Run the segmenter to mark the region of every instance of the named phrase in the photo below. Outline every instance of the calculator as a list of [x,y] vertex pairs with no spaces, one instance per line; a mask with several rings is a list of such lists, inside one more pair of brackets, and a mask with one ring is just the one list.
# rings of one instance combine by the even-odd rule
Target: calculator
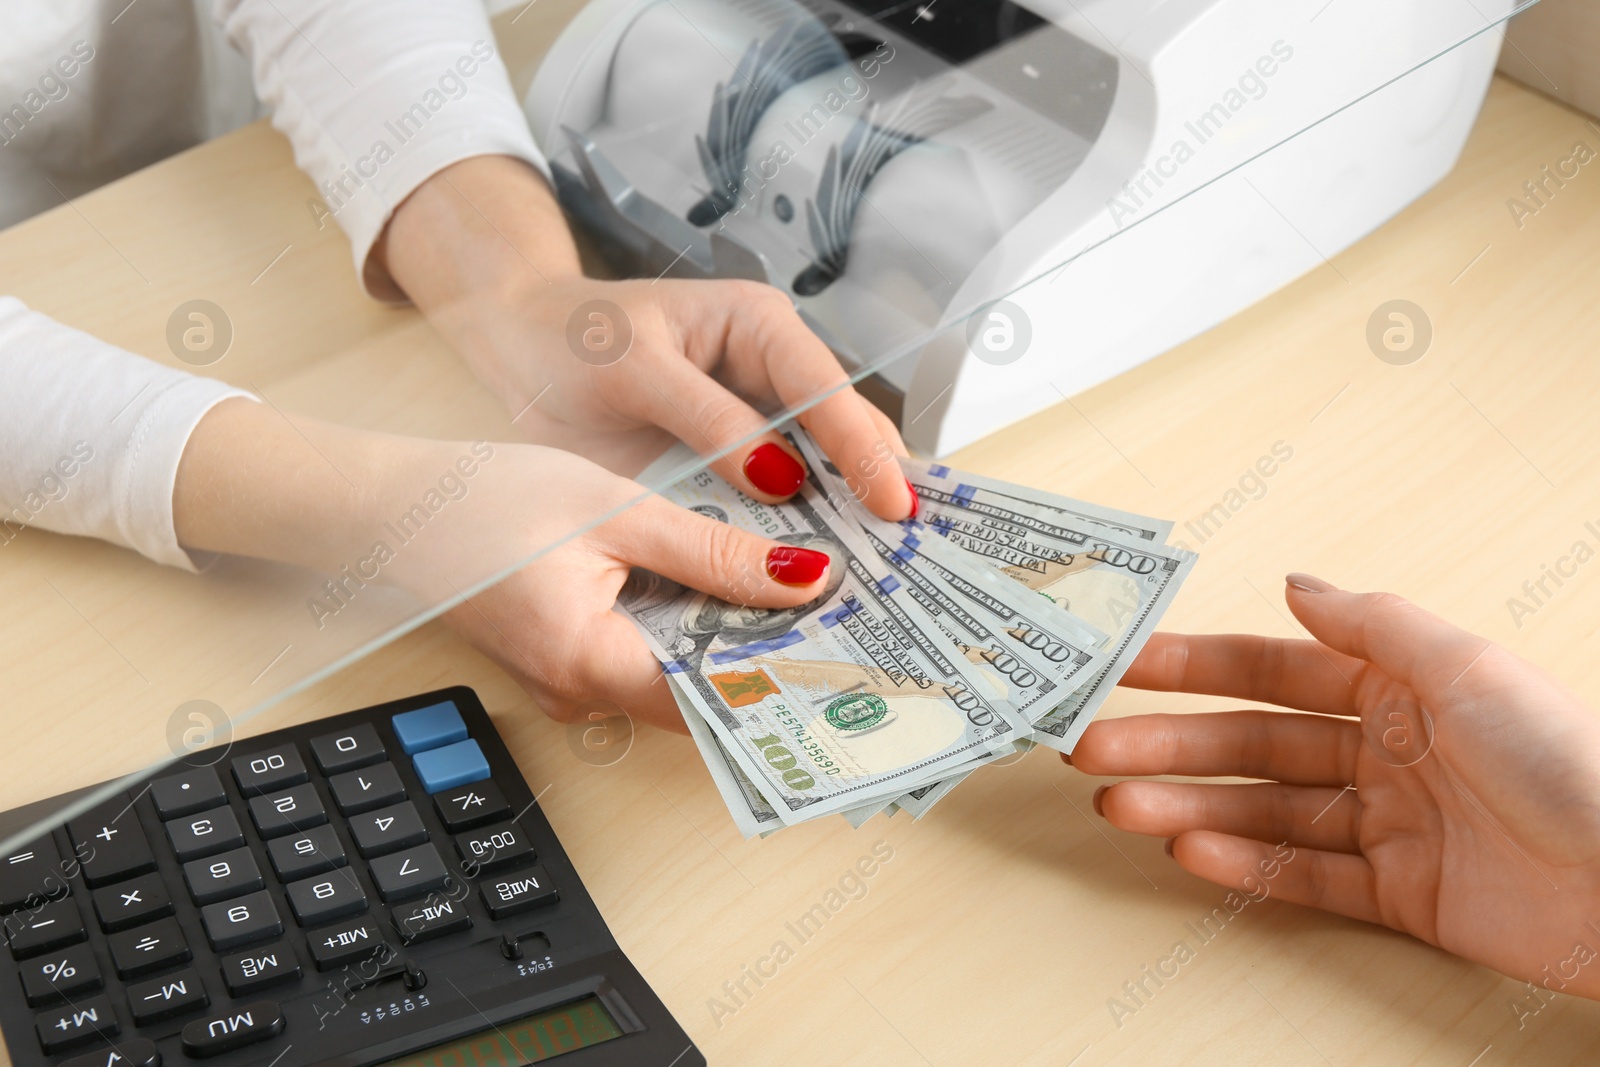
[[[204,1060],[219,1067],[329,1065],[341,1067],[512,1067],[560,1058],[560,1067],[619,1065],[703,1066],[706,1060],[618,947],[474,691],[456,686],[192,753],[154,777],[0,858],[0,904],[7,948],[0,978],[0,1024],[15,1067],[154,1067]],[[82,790],[0,815],[0,831],[15,834],[90,791]]]

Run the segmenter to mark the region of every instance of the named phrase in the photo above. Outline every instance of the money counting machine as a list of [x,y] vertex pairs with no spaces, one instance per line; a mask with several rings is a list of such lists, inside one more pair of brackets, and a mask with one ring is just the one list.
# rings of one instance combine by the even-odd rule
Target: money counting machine
[[1515,0],[1038,0],[594,0],[580,12],[541,63],[524,103],[534,133],[551,159],[561,200],[618,269],[643,276],[752,277],[783,289],[848,366],[869,367],[914,448],[940,455],[1146,360],[1205,330],[1322,263],[1421,195],[1454,165],[1487,88],[1500,44],[1489,23],[1508,14]]

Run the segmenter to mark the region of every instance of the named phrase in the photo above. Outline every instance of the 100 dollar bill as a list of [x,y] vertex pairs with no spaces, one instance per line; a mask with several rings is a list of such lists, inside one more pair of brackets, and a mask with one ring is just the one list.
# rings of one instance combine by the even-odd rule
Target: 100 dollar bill
[[[1004,494],[983,487],[977,478],[945,467],[912,461],[902,464],[921,498],[921,519],[950,546],[971,560],[988,566],[1110,635],[1102,648],[1110,657],[1090,681],[1035,722],[1033,740],[1068,753],[1141,648],[1192,569],[1196,557],[1186,550],[1164,546],[1154,539],[1163,535],[1151,520],[1054,497],[1048,506],[1032,506],[1023,495],[1029,491],[1008,486]],[[1105,514],[1093,522],[1084,516],[1095,509]]]
[[822,489],[813,472],[799,494],[783,504],[767,505],[746,496],[709,471],[702,471],[661,494],[684,507],[780,542],[826,552],[832,560],[824,593],[799,609],[771,611],[739,605],[639,572],[619,599],[619,606],[636,622],[691,705],[786,825],[860,806],[982,754],[1007,747],[1031,726],[1026,717],[986,696],[984,684],[924,615],[907,589],[862,542],[859,532],[828,523]]
[[920,606],[969,661],[1002,689],[1007,700],[1031,721],[1086,682],[1105,661],[1096,648],[1107,636],[1075,619],[1044,598],[1030,595],[982,566],[974,566],[948,550],[915,519],[896,523],[877,517],[857,500],[839,471],[809,440],[800,441],[809,466],[817,473],[840,525],[857,525],[878,557],[904,582]]

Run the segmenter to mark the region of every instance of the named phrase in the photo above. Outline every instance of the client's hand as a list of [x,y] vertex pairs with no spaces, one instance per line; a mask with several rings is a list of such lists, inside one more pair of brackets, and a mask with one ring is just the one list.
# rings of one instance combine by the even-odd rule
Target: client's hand
[[544,179],[523,163],[492,155],[461,161],[428,179],[397,211],[376,255],[478,377],[493,389],[520,424],[529,410],[584,431],[660,427],[703,455],[729,451],[712,465],[730,483],[766,503],[790,497],[805,476],[802,459],[776,432],[764,431],[769,414],[816,402],[797,417],[878,516],[897,521],[914,512],[914,495],[894,458],[906,452],[893,422],[854,391],[836,357],[802,321],[789,298],[772,286],[739,280],[600,281],[583,276],[573,241]]
[[1277,866],[1269,891],[1284,899],[1391,927],[1507,974],[1589,997],[1600,997],[1600,844],[1600,721],[1576,696],[1537,668],[1391,594],[1351,594],[1298,574],[1289,578],[1287,605],[1317,641],[1275,640],[1257,636],[1156,634],[1123,681],[1132,687],[1219,695],[1294,708],[1314,714],[1245,710],[1211,714],[1143,715],[1091,724],[1067,762],[1092,775],[1234,776],[1266,780],[1255,784],[1116,783],[1097,792],[1095,807],[1120,829],[1169,838],[1169,850],[1184,869],[1220,884],[1239,888],[1286,841],[1294,858]]

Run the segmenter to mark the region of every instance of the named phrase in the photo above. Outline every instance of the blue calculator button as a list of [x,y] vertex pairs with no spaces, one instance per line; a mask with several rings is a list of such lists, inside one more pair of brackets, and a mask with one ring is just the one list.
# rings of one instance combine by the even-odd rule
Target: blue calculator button
[[467,728],[454,703],[449,701],[396,715],[390,720],[405,754],[412,754],[465,740],[468,736]]
[[413,759],[415,770],[428,794],[489,778],[490,771],[487,761],[476,741],[466,740],[440,748],[418,753]]

